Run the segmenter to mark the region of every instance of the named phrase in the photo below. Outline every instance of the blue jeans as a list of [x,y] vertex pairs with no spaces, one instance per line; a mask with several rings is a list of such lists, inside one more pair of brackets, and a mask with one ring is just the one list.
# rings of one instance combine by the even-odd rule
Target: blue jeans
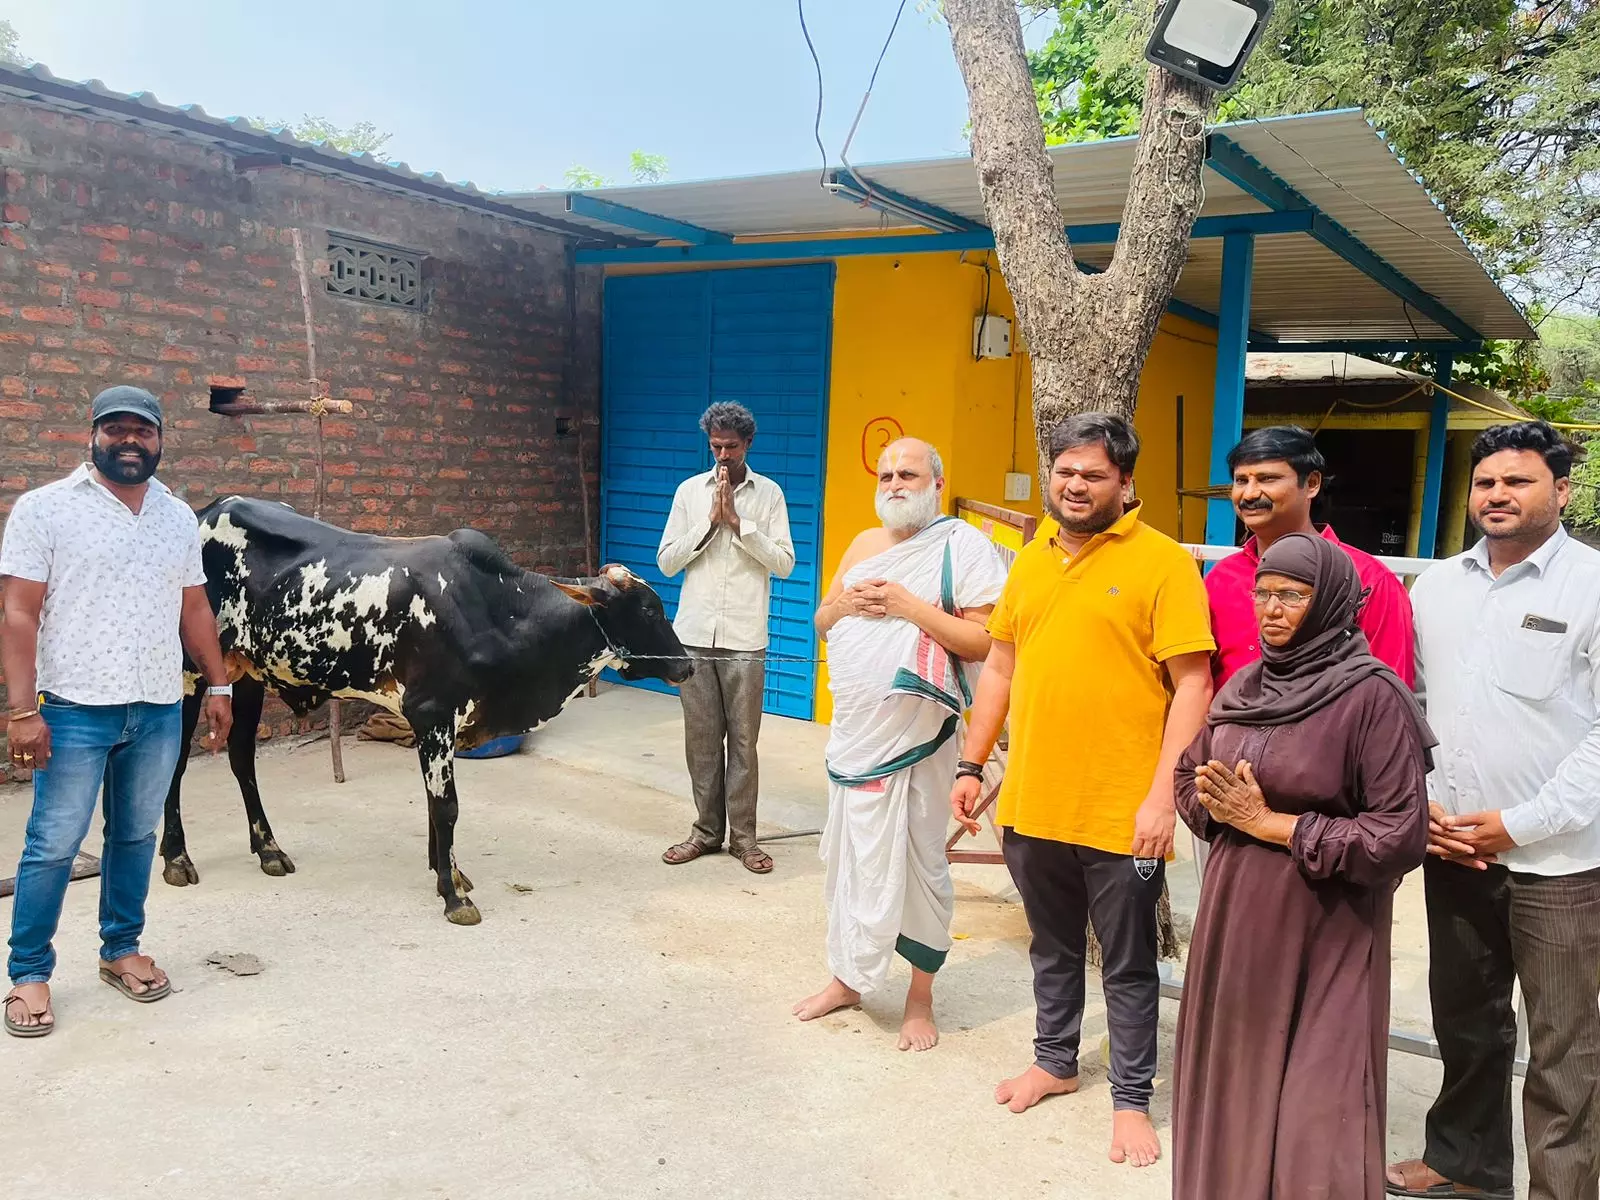
[[101,864],[100,927],[103,959],[109,961],[138,952],[155,846],[155,834],[182,745],[182,705],[133,704],[106,706],[75,705],[47,695],[40,709],[51,733],[51,755],[46,768],[34,773],[34,802],[16,878],[8,970],[14,984],[49,981],[57,959],[51,942],[58,925],[73,862],[88,831],[102,787],[105,835]]

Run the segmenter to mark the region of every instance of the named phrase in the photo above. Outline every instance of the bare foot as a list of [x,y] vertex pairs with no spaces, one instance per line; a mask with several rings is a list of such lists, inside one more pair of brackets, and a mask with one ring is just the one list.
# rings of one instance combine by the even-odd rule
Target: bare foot
[[834,977],[825,988],[795,1005],[792,1011],[802,1021],[810,1021],[842,1008],[860,1003],[860,995]]
[[908,995],[898,1045],[901,1051],[909,1050],[923,1051],[933,1048],[938,1042],[938,1031],[932,1017],[931,1002],[915,999]]
[[1135,1167],[1152,1166],[1161,1156],[1160,1141],[1148,1114],[1135,1110],[1119,1110],[1114,1112],[1112,1141],[1109,1153],[1110,1160],[1114,1163],[1126,1162]]
[[1076,1076],[1064,1079],[1051,1074],[1035,1063],[1019,1076],[1004,1081],[997,1086],[995,1093],[996,1102],[1007,1106],[1012,1112],[1019,1113],[1027,1110],[1049,1095],[1074,1093],[1078,1088],[1078,1080]]

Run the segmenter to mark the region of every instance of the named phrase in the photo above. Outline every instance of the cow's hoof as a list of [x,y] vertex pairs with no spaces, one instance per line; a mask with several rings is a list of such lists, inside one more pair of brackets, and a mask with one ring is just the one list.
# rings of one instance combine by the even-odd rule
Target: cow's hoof
[[447,906],[445,915],[449,922],[459,925],[470,926],[479,924],[481,920],[481,913],[471,901],[464,900],[454,907]]
[[181,887],[199,883],[198,871],[186,851],[167,861],[163,871],[163,879],[169,886]]
[[459,871],[459,868],[452,867],[452,881],[458,893],[468,893],[472,891],[474,886],[470,880],[464,874]]
[[262,873],[274,877],[282,877],[295,872],[295,866],[287,854],[277,849],[258,851]]

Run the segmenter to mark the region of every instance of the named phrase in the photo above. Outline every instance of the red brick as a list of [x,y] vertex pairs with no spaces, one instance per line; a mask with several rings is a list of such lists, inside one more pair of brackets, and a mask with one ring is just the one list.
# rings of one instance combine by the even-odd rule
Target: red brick
[[122,298],[120,294],[116,292],[102,289],[80,287],[75,291],[76,298],[80,303],[101,308],[115,308],[120,307]]
[[62,374],[82,374],[82,369],[76,361],[64,356],[35,353],[29,356],[28,364],[30,371],[35,372]]
[[[7,400],[0,402],[0,418],[29,421],[41,419],[45,414],[45,408],[40,404]],[[13,394],[7,390],[7,395]]]
[[20,315],[23,320],[58,325],[71,325],[76,323],[77,315],[73,309],[64,307],[43,307],[25,306],[20,309]]
[[235,362],[236,368],[241,374],[258,373],[274,373],[295,372],[302,368],[291,360],[278,359],[258,356],[238,355]]
[[17,251],[25,251],[29,248],[26,239],[14,229],[6,226],[0,226],[0,244]]
[[31,218],[31,211],[26,205],[6,203],[0,209],[0,218],[7,222],[27,224]]
[[51,277],[68,278],[72,276],[73,270],[69,264],[50,261],[35,262],[35,269],[37,273]]
[[81,227],[82,233],[88,236],[105,239],[111,241],[127,241],[131,235],[129,229],[125,224],[108,225],[86,224]]
[[162,301],[157,301],[155,306],[158,313],[169,317],[178,316],[186,316],[204,320],[208,311],[203,307],[191,304]]
[[162,348],[159,354],[159,360],[166,362],[196,363],[200,361],[200,355],[194,350],[184,347],[172,345],[167,345]]

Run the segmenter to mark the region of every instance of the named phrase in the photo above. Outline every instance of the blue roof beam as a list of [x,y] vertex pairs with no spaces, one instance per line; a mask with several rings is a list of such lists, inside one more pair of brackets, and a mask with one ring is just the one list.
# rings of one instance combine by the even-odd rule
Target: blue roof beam
[[886,214],[908,220],[939,232],[950,233],[972,232],[984,229],[983,225],[946,209],[868,180],[846,169],[830,171],[828,178],[828,190],[857,204],[864,204]]
[[[630,247],[579,251],[579,263],[675,263],[798,260],[855,256],[988,250],[994,247],[993,231],[980,227],[969,231],[925,234],[890,234],[881,236],[814,238],[774,242],[701,243],[678,247]],[[1234,232],[1263,235],[1312,232],[1316,215],[1308,210],[1211,216],[1197,220],[1191,237],[1199,239],[1222,237]],[[1120,227],[1116,222],[1066,227],[1069,242],[1078,247],[1115,243]],[[683,232],[662,235],[684,240]],[[571,200],[591,200],[574,194]],[[579,208],[568,210],[583,216]]]
[[1293,341],[1289,340],[1263,341],[1252,331],[1250,345],[1252,351],[1278,353],[1345,353],[1363,356],[1379,354],[1427,354],[1464,355],[1482,349],[1482,341],[1424,340],[1356,340]]
[[1273,210],[1311,215],[1310,236],[1409,306],[1462,341],[1481,341],[1481,336],[1470,324],[1433,297],[1318,208],[1312,202],[1228,138],[1218,133],[1209,134],[1206,162],[1212,169]]
[[569,193],[566,198],[566,211],[572,215],[605,222],[657,238],[679,240],[694,246],[728,245],[733,241],[729,235],[599,198],[579,193]]

